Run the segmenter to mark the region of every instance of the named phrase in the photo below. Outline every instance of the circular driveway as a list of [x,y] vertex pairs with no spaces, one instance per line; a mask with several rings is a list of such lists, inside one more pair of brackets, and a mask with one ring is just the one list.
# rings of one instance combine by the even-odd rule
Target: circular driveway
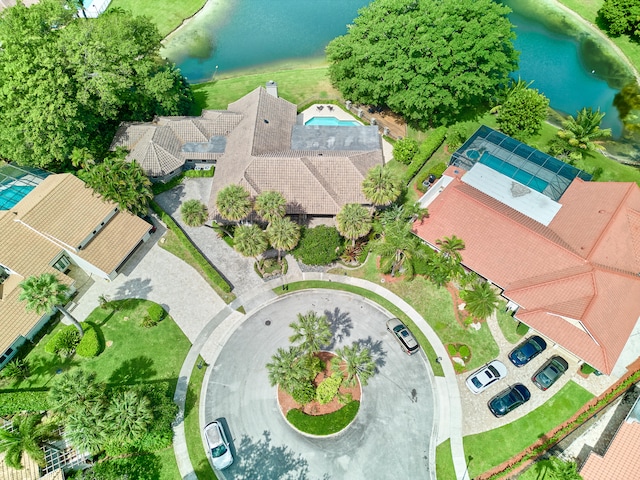
[[[429,477],[429,453],[435,419],[433,374],[422,352],[410,357],[402,352],[398,343],[386,329],[385,322],[391,316],[359,295],[323,289],[297,292],[276,299],[246,319],[229,338],[212,368],[203,394],[204,418],[207,423],[221,417],[230,436],[235,463],[223,472],[226,479],[320,479],[347,478],[352,479]],[[347,430],[331,438],[309,438],[294,431],[282,417],[276,399],[276,388],[269,385],[266,365],[278,348],[287,348],[292,330],[287,326],[309,310],[325,314],[329,319],[334,335],[330,350],[357,342],[370,348],[379,370],[363,390],[361,407],[356,420]]]

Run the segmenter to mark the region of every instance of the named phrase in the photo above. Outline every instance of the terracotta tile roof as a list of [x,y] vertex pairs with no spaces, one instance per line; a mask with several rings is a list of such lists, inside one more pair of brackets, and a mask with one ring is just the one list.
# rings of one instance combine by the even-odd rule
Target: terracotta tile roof
[[65,283],[71,285],[73,280],[52,267],[52,262],[64,251],[79,256],[101,270],[107,275],[112,273],[148,232],[149,226],[144,220],[124,212],[116,213],[83,249],[74,251],[80,242],[87,239],[116,208],[115,204],[105,201],[86,186],[82,181],[70,174],[60,174],[49,176],[10,210],[0,212],[0,264],[15,272],[0,288],[0,353],[4,352],[19,336],[27,336],[42,316],[25,310],[24,303],[18,300],[20,290],[16,285],[28,276],[44,273],[53,273]]
[[640,447],[640,423],[624,421],[620,427],[604,456],[598,455],[592,452],[580,471],[580,474],[584,480],[617,480],[638,478],[638,472],[640,472],[640,455],[638,455]]
[[[504,295],[521,306],[515,316],[606,374],[611,372],[640,316],[640,280],[636,266],[640,232],[640,189],[633,184],[593,183],[576,179],[559,200],[563,207],[547,228],[463,183],[460,179],[462,172],[458,172],[450,183],[429,206],[430,217],[413,225],[415,233],[433,246],[438,238],[455,235],[465,240],[466,248],[462,251],[463,263],[504,289]],[[600,195],[604,200],[601,208],[597,202]]]

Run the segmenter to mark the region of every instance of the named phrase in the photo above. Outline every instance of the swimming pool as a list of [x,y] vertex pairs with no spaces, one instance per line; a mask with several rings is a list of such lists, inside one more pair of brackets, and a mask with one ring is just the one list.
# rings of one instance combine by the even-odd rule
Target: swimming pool
[[356,121],[352,121],[340,120],[335,117],[311,117],[304,125],[313,126],[361,126],[363,125]]
[[541,193],[547,188],[548,184],[549,183],[493,155],[488,152],[483,152],[479,162],[506,176],[511,178]]
[[8,210],[12,208],[30,192],[36,186],[27,186],[13,185],[6,188],[0,189],[0,210]]

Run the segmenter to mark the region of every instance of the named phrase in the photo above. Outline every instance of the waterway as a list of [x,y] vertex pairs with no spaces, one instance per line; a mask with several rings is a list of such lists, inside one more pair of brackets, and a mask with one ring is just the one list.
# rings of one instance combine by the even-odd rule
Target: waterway
[[[322,58],[325,47],[330,40],[346,33],[348,24],[357,16],[358,9],[368,4],[368,0],[316,0],[312,2],[297,0],[210,0],[202,11],[181,29],[166,40],[163,54],[176,63],[190,82],[195,83],[211,80],[218,74],[287,61],[302,61],[312,58]],[[629,70],[598,36],[585,30],[583,25],[558,10],[550,0],[500,0],[514,10],[510,17],[517,35],[515,46],[520,52],[520,69],[513,75],[527,81],[534,80],[533,85],[548,97],[553,108],[563,113],[574,114],[583,107],[599,108],[606,113],[602,126],[611,128],[616,138],[622,133],[622,124],[612,101],[620,89],[633,78]]]

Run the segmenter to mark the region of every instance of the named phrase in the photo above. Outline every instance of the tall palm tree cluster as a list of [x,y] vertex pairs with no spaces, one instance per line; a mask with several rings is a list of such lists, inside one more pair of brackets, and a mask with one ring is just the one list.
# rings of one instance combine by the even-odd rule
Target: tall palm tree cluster
[[596,151],[604,149],[602,141],[611,136],[611,129],[601,129],[600,125],[605,115],[606,114],[598,109],[594,111],[591,107],[578,111],[576,117],[569,115],[563,123],[563,128],[557,132],[557,138],[551,140],[548,145],[549,153],[561,159],[565,159],[572,163],[582,159],[590,152]]
[[[278,385],[293,397],[298,403],[305,404],[316,399],[316,386],[314,382],[316,376],[326,368],[316,355],[331,342],[332,337],[331,326],[326,316],[320,315],[313,311],[309,311],[305,314],[298,314],[297,321],[290,324],[294,332],[289,339],[292,344],[288,349],[279,348],[267,365],[269,380],[272,386]],[[366,385],[368,380],[375,372],[376,367],[369,350],[355,342],[351,345],[336,350],[336,356],[330,368],[341,376],[345,385],[353,385],[359,377],[361,384]]]

